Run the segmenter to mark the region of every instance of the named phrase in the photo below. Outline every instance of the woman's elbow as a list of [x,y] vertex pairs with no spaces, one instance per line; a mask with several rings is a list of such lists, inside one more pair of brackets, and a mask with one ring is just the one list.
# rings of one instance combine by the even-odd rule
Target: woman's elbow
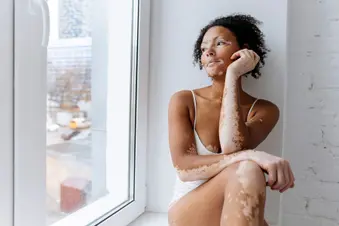
[[191,171],[187,168],[185,164],[182,164],[179,162],[176,163],[175,161],[173,162],[177,164],[174,164],[174,167],[176,171],[177,175],[180,180],[184,182],[192,181],[195,179],[193,178],[192,177]]
[[231,154],[247,149],[242,146],[237,146],[232,144],[230,145],[224,145],[222,148],[222,153],[225,154]]
[[188,176],[182,173],[178,172],[177,173],[178,177],[182,182],[186,182],[190,181]]
[[198,179],[195,174],[194,176],[193,174],[186,171],[187,172],[183,171],[177,171],[177,174],[179,179],[184,182],[188,182],[198,180]]
[[225,143],[225,144],[221,146],[222,152],[224,154],[230,154],[245,150],[249,149],[249,141],[247,140],[241,140],[237,142],[231,142]]
[[174,164],[174,167],[176,171],[178,177],[181,181],[185,182],[190,181],[190,176],[188,170],[183,166],[181,165],[183,164]]

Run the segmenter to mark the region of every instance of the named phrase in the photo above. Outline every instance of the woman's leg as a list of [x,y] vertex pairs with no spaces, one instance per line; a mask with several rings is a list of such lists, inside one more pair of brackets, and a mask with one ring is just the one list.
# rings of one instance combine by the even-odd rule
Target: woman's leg
[[239,163],[236,169],[231,169],[231,173],[228,174],[227,182],[225,189],[225,196],[221,219],[221,226],[235,225],[244,226],[264,226],[264,212],[266,192],[266,184],[264,175],[262,170],[256,163],[249,161],[244,161]]
[[217,226],[232,225],[243,226],[247,225],[254,226],[259,226],[263,225],[263,220],[265,197],[265,180],[264,175],[260,167],[253,162],[246,161],[232,165],[224,170],[204,184],[189,193],[172,206],[168,213],[169,219],[169,225],[174,226]]

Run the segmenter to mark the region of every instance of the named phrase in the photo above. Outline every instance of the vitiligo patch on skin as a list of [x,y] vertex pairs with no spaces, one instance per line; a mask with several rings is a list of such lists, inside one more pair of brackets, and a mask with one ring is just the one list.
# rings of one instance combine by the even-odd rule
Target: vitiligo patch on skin
[[[250,173],[255,167],[254,163],[246,161],[244,161],[239,164],[236,174],[239,182],[242,187],[238,195],[240,202],[243,216],[251,223],[252,223],[259,218],[259,212],[260,208],[263,204],[265,197],[265,189],[263,186],[261,191],[257,189],[261,189],[261,187],[253,184],[253,178],[249,178]],[[253,224],[256,225],[258,224]]]
[[196,147],[194,143],[191,144],[191,145],[186,152],[188,152],[186,153],[193,155],[191,154],[196,154],[197,152]]
[[209,76],[209,77],[213,78],[217,76],[221,76],[225,75],[226,72],[225,63],[222,59],[217,59],[214,61],[213,59],[213,62],[209,61],[206,62],[203,66],[208,74]]
[[[247,173],[251,171],[254,167],[253,164],[246,161],[242,161],[241,163],[240,161],[238,168],[236,172],[236,174],[238,177],[238,179],[243,188],[246,189],[250,187],[250,180],[247,176]],[[242,190],[240,191],[244,193],[244,191]]]
[[[246,122],[249,123],[255,121],[254,117],[253,119],[252,117],[251,119]],[[263,123],[263,120],[264,119],[260,118],[257,120],[261,123]]]
[[260,209],[264,208],[265,193],[261,193],[254,195],[253,195],[246,194],[242,196],[241,206],[242,212],[242,214],[249,223],[249,225],[258,226],[256,225],[261,226],[259,223],[260,217],[264,217],[260,215]]
[[208,179],[215,175],[217,173],[228,166],[236,162],[239,162],[248,159],[248,154],[244,152],[239,152],[231,154],[227,155],[224,155],[222,160],[213,164],[209,165],[204,165],[189,169],[181,169],[177,166],[174,168],[176,169],[179,176],[182,180],[189,180],[187,181],[195,180],[199,180]]
[[207,145],[209,146],[206,146],[206,150],[207,149],[212,152],[215,153],[219,153],[219,147],[211,145]]
[[196,180],[196,178],[204,179],[208,179],[209,177],[209,171],[216,171],[220,166],[220,162],[210,165],[200,166],[201,167],[191,169],[183,170],[176,167],[176,169],[179,175],[179,177],[185,180]]
[[[237,92],[237,85],[236,81],[228,80],[232,82],[226,84],[224,91],[222,104],[219,122],[219,133],[221,146],[224,153],[227,149],[231,149],[231,151],[235,151],[244,149],[245,140],[245,136],[240,131],[240,127],[239,123],[241,120],[241,112],[240,107],[238,103],[236,92]],[[227,134],[233,134],[233,136],[227,136]]]

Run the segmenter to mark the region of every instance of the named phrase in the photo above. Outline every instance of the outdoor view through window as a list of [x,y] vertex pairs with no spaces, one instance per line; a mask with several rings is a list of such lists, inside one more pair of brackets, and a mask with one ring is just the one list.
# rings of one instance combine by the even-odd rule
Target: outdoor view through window
[[[49,4],[51,15],[51,31],[57,36],[51,37],[51,44],[48,49],[47,82],[47,141],[46,164],[47,169],[46,173],[47,206],[48,222],[49,224],[62,218],[64,214],[71,213],[91,199],[90,195],[92,172],[92,164],[91,151],[92,147],[91,136],[91,71],[90,12],[89,8],[92,0],[77,1],[69,0],[50,0]],[[88,42],[81,46],[73,45],[59,45],[53,46],[53,41],[58,39],[67,43],[67,39],[76,39],[78,38],[87,38]]]
[[[119,185],[124,184],[125,190],[123,194],[115,189],[106,179],[108,172],[106,159],[112,154],[107,145],[106,141],[108,126],[106,126],[108,112],[107,99],[108,73],[98,73],[91,67],[94,60],[101,61],[105,56],[94,54],[93,43],[100,40],[93,40],[102,36],[98,35],[93,37],[91,7],[95,0],[48,0],[50,15],[50,42],[48,47],[47,84],[47,115],[46,130],[47,134],[46,159],[46,191],[47,225],[52,225],[105,196],[116,196],[123,201],[128,199],[130,182],[128,170],[122,172],[123,178],[119,179]],[[107,68],[107,59],[103,59],[101,68]],[[121,162],[125,161],[126,169],[128,169],[129,158],[121,159]],[[126,91],[130,89],[130,83],[128,79],[125,87]],[[129,106],[123,109],[129,115]],[[110,176],[117,180],[117,176]],[[112,206],[114,201],[110,201]]]

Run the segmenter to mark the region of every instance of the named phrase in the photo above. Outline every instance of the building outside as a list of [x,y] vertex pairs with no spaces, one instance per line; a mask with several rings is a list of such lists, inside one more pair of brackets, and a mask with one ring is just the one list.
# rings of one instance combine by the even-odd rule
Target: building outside
[[[92,54],[91,41],[91,5],[94,0],[48,0],[50,15],[50,40],[47,52],[48,57],[47,64],[47,114],[46,131],[47,135],[46,152],[46,190],[47,226],[57,221],[91,201],[96,197],[91,197],[92,175],[92,163],[91,120],[91,81],[92,77],[91,70]],[[77,204],[75,200],[66,199],[62,194],[70,190],[69,187],[74,186],[74,191],[79,185],[79,180],[85,185],[79,190],[86,196],[86,200],[79,203],[74,208],[66,203]]]

